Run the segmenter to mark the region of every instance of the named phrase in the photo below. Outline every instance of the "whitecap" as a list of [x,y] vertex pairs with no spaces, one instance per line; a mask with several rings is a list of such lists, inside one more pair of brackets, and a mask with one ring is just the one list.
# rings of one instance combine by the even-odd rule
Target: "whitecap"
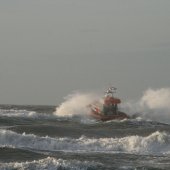
[[11,146],[17,148],[28,148],[34,150],[58,151],[69,152],[81,152],[85,153],[88,152],[121,153],[147,154],[168,154],[170,151],[170,135],[165,132],[161,132],[157,131],[145,137],[136,135],[137,136],[130,136],[119,138],[88,138],[85,136],[83,136],[79,138],[62,138],[56,137],[58,138],[52,138],[48,136],[44,137],[40,137],[33,134],[24,134],[26,133],[21,134],[8,130],[4,130],[0,129],[0,147],[5,146]]
[[48,158],[37,160],[36,160],[29,162],[16,162],[4,163],[0,163],[0,169],[6,169],[10,170],[15,169],[23,169],[27,170],[31,169],[42,170],[48,170],[46,169],[55,170],[59,169],[78,170],[87,170],[89,168],[95,168],[93,167],[97,166],[101,164],[92,161],[92,162],[87,161],[69,160],[58,159],[51,157],[46,157]]

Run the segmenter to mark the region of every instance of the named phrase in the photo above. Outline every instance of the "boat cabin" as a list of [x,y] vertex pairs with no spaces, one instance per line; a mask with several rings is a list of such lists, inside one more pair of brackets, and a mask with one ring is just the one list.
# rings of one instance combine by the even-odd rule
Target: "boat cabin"
[[114,93],[116,92],[116,88],[112,87],[108,89],[105,93],[104,101],[103,106],[103,111],[102,111],[104,115],[111,115],[118,114],[118,104],[122,103],[121,102],[121,100],[117,98],[114,97]]

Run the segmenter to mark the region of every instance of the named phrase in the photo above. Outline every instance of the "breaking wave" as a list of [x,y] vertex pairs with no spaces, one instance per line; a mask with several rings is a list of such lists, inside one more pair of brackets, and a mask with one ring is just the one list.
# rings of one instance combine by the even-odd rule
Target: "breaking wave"
[[16,162],[4,163],[0,163],[0,169],[6,169],[10,170],[17,169],[28,169],[45,170],[49,169],[52,170],[62,170],[60,169],[69,170],[78,170],[76,169],[82,170],[93,169],[97,169],[95,168],[98,164],[99,166],[99,163],[85,161],[71,160],[67,161],[67,160],[60,159],[56,159],[52,157],[47,157],[47,158],[29,162]]
[[20,110],[10,109],[4,110],[6,109],[0,109],[0,116],[7,117],[14,117],[29,118],[51,118],[55,116],[51,114],[39,113],[38,113],[34,111]]
[[24,134],[26,133],[21,134],[8,130],[1,130],[0,128],[0,147],[4,147],[27,148],[35,150],[57,151],[72,152],[84,152],[82,153],[90,152],[94,152],[117,153],[124,153],[147,154],[169,154],[170,152],[170,135],[165,132],[161,132],[157,131],[145,137],[139,136],[129,136],[121,138],[88,138],[84,136],[81,137],[76,139],[72,138],[52,138],[47,136],[45,137],[41,137],[31,134]]

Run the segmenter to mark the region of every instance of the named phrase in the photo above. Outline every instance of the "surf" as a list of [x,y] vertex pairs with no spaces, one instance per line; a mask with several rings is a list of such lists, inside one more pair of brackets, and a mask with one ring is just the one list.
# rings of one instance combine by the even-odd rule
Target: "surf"
[[40,137],[33,134],[27,134],[23,133],[21,134],[8,130],[4,130],[0,129],[0,147],[27,148],[34,150],[54,151],[58,151],[80,153],[78,152],[84,153],[91,152],[91,153],[95,152],[112,153],[130,153],[142,155],[145,154],[154,154],[159,155],[166,154],[170,154],[170,134],[165,132],[161,132],[157,131],[146,136],[140,136],[136,135],[117,138],[89,138],[85,136],[81,136],[80,138],[70,138],[66,137],[62,138],[60,137],[54,138],[46,136],[44,137]]
[[96,169],[97,167],[98,166],[102,164],[92,161],[87,161],[69,160],[59,159],[52,157],[48,157],[43,159],[38,160],[22,162],[16,162],[4,163],[0,163],[0,169],[7,169],[11,170],[16,169],[39,169],[43,170],[50,169],[70,169],[71,166],[71,169],[87,170],[88,169]]

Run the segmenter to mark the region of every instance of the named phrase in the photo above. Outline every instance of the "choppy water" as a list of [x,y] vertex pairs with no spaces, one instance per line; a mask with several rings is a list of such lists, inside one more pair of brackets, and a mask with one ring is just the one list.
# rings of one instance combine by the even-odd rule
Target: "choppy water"
[[0,169],[42,169],[77,170],[81,169],[90,170],[116,169],[121,170],[137,170],[170,169],[170,125],[151,120],[136,118],[128,120],[103,122],[97,122],[81,115],[69,116],[58,116],[52,113],[55,111],[55,106],[26,106],[0,105]]

